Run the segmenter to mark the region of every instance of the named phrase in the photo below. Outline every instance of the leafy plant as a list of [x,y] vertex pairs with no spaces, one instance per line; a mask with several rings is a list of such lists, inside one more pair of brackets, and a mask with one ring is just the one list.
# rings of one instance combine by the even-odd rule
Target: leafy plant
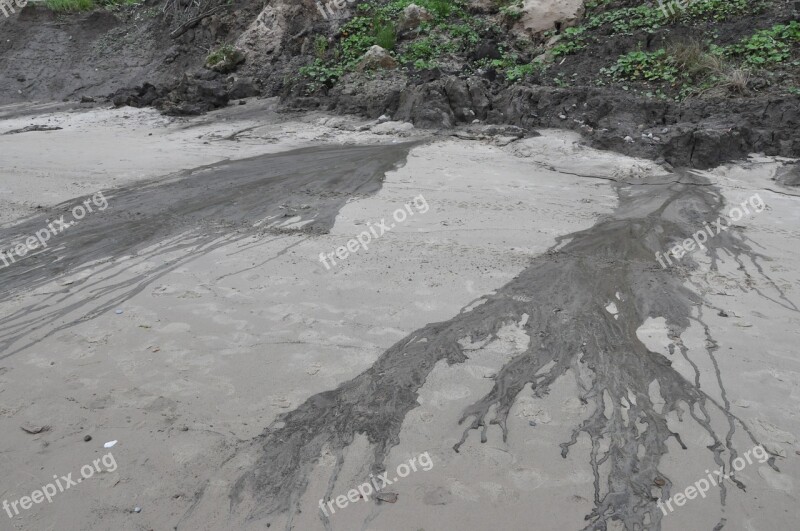
[[764,7],[764,2],[759,0],[703,0],[691,2],[687,7],[680,18],[687,20],[697,19],[704,20],[722,21],[730,18],[734,16],[740,16],[746,14],[753,14],[761,11]]
[[344,68],[341,66],[332,66],[325,64],[321,59],[316,59],[312,64],[300,68],[299,73],[310,80],[307,88],[309,92],[313,92],[323,86],[332,86],[344,73]]
[[752,66],[762,66],[779,63],[791,58],[793,50],[796,50],[800,39],[800,23],[792,21],[788,24],[778,24],[769,29],[759,31],[737,44],[730,46],[726,50],[729,55],[743,58],[745,63]]
[[586,40],[583,34],[585,33],[586,28],[582,26],[568,28],[564,31],[562,39],[551,49],[551,52],[554,57],[557,57],[574,53],[586,47]]
[[673,83],[678,80],[679,71],[673,59],[667,53],[663,48],[653,52],[634,51],[620,57],[614,65],[608,68],[601,69],[601,73],[608,75],[617,80],[663,81]]

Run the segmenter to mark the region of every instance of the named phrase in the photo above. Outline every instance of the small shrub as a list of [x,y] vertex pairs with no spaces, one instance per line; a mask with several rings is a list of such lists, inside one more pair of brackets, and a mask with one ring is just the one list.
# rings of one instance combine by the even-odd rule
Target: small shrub
[[750,80],[751,74],[750,70],[739,68],[735,68],[725,72],[721,85],[728,87],[732,91],[741,94],[746,94],[748,91],[748,85]]
[[439,19],[445,19],[453,12],[454,8],[452,0],[420,0],[416,3],[425,8]]
[[318,35],[314,41],[314,47],[315,55],[317,59],[323,59],[327,51],[328,43],[327,38],[322,35]]
[[692,39],[687,41],[675,43],[668,48],[667,55],[670,59],[678,68],[684,76],[692,79],[696,79],[712,75],[721,75],[726,69],[723,59],[718,55],[707,52],[702,44],[696,40]]
[[394,27],[391,23],[386,24],[375,24],[375,43],[385,49],[389,51],[393,50],[396,44],[397,37],[397,33]]
[[206,59],[206,64],[210,67],[215,65],[221,62],[228,60],[231,56],[236,51],[235,47],[229,44],[224,44],[209,54]]

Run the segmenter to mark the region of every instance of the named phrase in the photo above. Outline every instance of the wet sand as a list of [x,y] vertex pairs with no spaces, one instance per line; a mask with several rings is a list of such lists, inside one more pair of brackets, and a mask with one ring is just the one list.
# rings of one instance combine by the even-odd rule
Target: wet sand
[[[390,529],[698,529],[791,529],[797,515],[794,484],[798,476],[798,363],[796,358],[798,201],[770,179],[786,169],[780,161],[758,158],[705,173],[669,172],[648,162],[582,148],[574,136],[554,130],[501,148],[490,143],[378,133],[362,125],[320,115],[278,117],[266,103],[254,113],[235,108],[201,119],[171,122],[142,110],[74,111],[41,118],[66,129],[0,136],[0,149],[12,155],[0,170],[3,242],[15,241],[100,189],[109,206],[53,238],[59,244],[0,271],[3,304],[0,316],[0,500],[18,498],[106,453],[101,444],[114,439],[117,470],[99,475],[12,520],[23,529],[165,529]],[[654,255],[757,192],[768,205],[669,270],[660,266]],[[398,465],[425,451],[434,464],[384,488],[396,502],[353,502],[326,517],[317,506],[385,472],[393,480]],[[708,495],[665,515],[656,506],[721,466],[725,468],[758,443],[771,454],[768,462],[751,464]],[[327,271],[317,259],[423,194],[431,210],[418,213]],[[31,124],[29,115],[0,121],[0,132]],[[28,423],[51,428],[33,436],[19,428]],[[90,151],[99,140],[116,146],[111,151]]]

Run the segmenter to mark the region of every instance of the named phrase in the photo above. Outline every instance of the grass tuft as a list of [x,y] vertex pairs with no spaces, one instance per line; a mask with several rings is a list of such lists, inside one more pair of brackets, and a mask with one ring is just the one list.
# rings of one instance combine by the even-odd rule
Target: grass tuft
[[50,10],[54,12],[73,12],[88,11],[94,9],[96,6],[94,0],[46,0],[45,3]]

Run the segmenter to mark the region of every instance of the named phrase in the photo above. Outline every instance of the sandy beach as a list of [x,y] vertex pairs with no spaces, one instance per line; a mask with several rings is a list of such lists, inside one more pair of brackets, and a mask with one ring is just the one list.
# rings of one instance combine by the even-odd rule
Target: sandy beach
[[[293,529],[297,530],[628,529],[795,529],[800,465],[800,363],[798,359],[800,216],[796,192],[772,179],[794,162],[760,155],[705,171],[675,169],[585,146],[575,133],[552,130],[518,140],[498,134],[472,140],[417,130],[408,124],[276,111],[273,100],[250,100],[199,118],[167,118],[150,109],[106,108],[19,112],[19,108],[0,109],[0,250],[17,243],[101,191],[108,203],[49,239],[48,246],[0,270],[0,501],[16,502],[68,473],[79,479],[86,464],[94,473],[45,501],[0,511],[0,529],[38,530]],[[675,238],[695,231],[756,193],[764,205],[665,270],[655,258]],[[679,504],[674,497],[721,467],[728,475],[747,451],[751,461],[718,486]],[[395,225],[327,268],[319,261],[383,220]],[[373,486],[370,500],[348,494],[367,482]],[[3,134],[33,124],[62,129]],[[674,511],[658,509],[658,500],[673,500]]]

